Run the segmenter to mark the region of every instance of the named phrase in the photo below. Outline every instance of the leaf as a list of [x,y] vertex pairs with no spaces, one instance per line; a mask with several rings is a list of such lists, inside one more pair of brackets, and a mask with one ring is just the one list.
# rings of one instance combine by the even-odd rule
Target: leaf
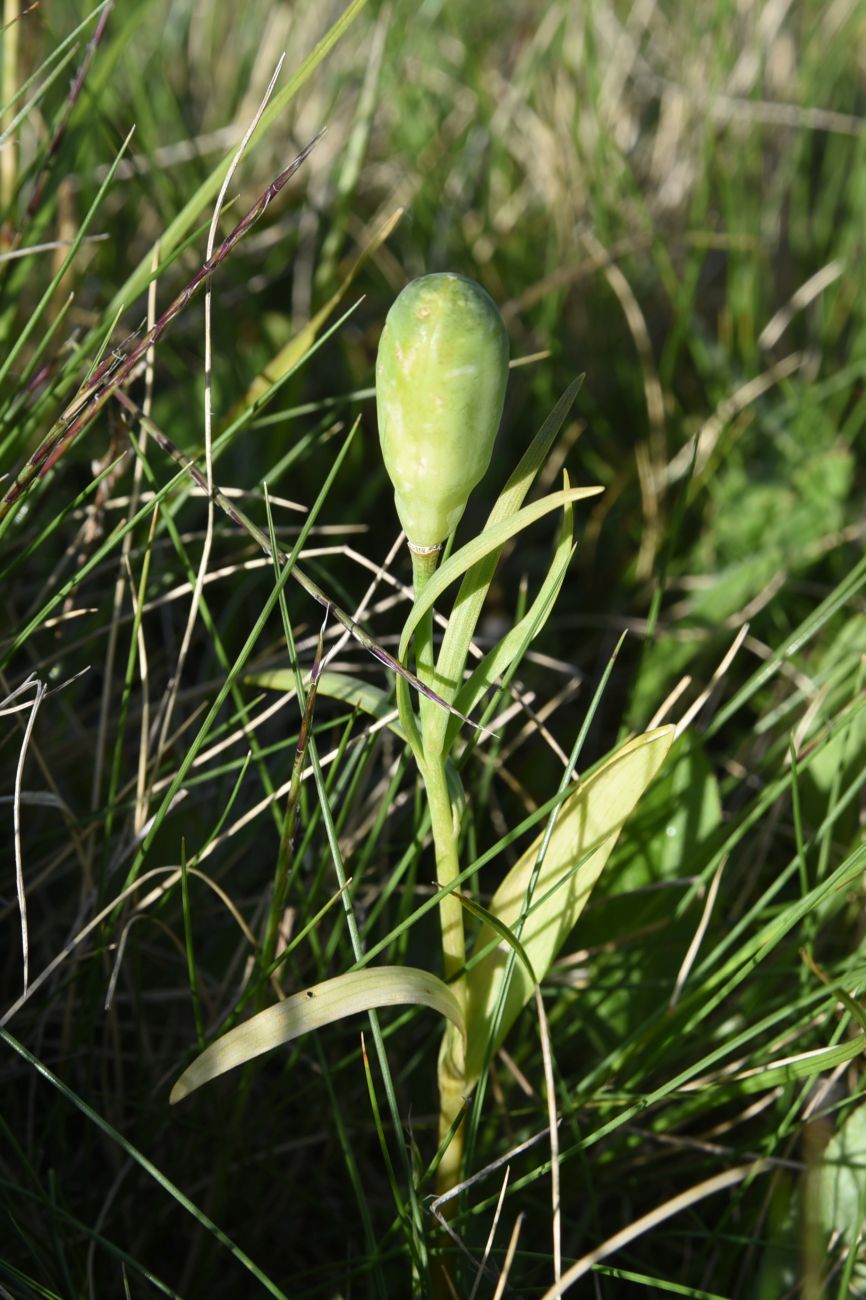
[[450,988],[439,978],[421,969],[390,966],[364,969],[344,974],[312,986],[257,1014],[213,1043],[187,1067],[175,1084],[170,1095],[170,1103],[175,1104],[197,1088],[222,1074],[306,1033],[354,1014],[391,1005],[423,1005],[434,1009],[451,1021],[463,1034],[464,1022],[459,1003]]
[[518,958],[522,961],[533,986],[538,983],[530,961],[523,946],[512,931],[494,914],[470,897],[458,890],[454,890],[454,895],[464,908],[496,933],[502,941],[512,948]]
[[[629,814],[657,773],[674,740],[674,727],[663,727],[630,740],[600,766],[563,802],[538,873],[532,899],[526,898],[544,838],[543,832],[505,877],[488,909],[518,936],[538,981],[542,981],[581,913]],[[476,1081],[483,1067],[506,969],[513,967],[493,1048],[498,1047],[521,1009],[535,991],[524,966],[512,962],[492,927],[484,926],[475,941],[476,953],[491,945],[491,951],[466,975],[467,1081],[470,1086]]]
[[[499,677],[508,671],[542,629],[555,603],[574,552],[572,523],[573,513],[570,507],[566,507],[559,539],[549,570],[530,608],[524,616],[483,658],[457,693],[454,704],[462,713],[470,714],[479,699]],[[459,728],[453,716],[448,723],[444,752],[448,753]],[[442,692],[448,696],[447,689]]]
[[499,548],[510,538],[555,509],[598,494],[604,489],[600,485],[584,488],[567,488],[548,495],[494,524],[488,524],[481,534],[454,553],[434,574],[427,582],[409,614],[401,637],[399,657],[405,660],[412,635],[426,613],[445,590],[477,562]]
[[[441,679],[456,686],[462,676],[467,653],[499,556],[498,549],[476,562],[465,574],[442,642],[436,668]],[[545,420],[507,481],[489,515],[483,531],[516,513],[521,506],[532,484],[573,404],[584,379],[582,375],[569,385]]]
[[851,1112],[830,1140],[826,1148],[820,1174],[820,1193],[817,1198],[825,1231],[829,1234],[840,1233],[849,1245],[854,1245],[861,1236],[866,1209],[866,1106],[861,1105]]
[[[366,681],[347,674],[325,671],[319,676],[317,686],[318,694],[345,703],[379,721],[387,720],[387,725],[401,740],[405,740],[405,735],[396,713],[396,708],[390,695]],[[292,669],[280,669],[251,675],[247,680],[253,684],[278,691],[291,692],[295,690],[295,675]]]
[[[728,1076],[719,1085],[721,1090],[730,1089],[733,1094],[756,1092],[767,1092],[783,1083],[795,1082],[801,1079],[814,1077],[852,1060],[866,1050],[866,1034],[862,1033],[836,1044],[803,1052],[794,1057],[763,1067],[758,1067]],[[866,1183],[861,1183],[862,1192],[866,1195]],[[866,1156],[866,1150],[862,1150],[861,1157]]]

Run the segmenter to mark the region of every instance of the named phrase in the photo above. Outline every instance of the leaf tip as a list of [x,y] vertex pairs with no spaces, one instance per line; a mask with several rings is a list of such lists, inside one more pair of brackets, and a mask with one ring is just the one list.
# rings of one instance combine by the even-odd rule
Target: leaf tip
[[192,1089],[186,1081],[186,1071],[175,1083],[171,1090],[169,1097],[169,1105],[175,1105],[186,1098],[191,1093]]

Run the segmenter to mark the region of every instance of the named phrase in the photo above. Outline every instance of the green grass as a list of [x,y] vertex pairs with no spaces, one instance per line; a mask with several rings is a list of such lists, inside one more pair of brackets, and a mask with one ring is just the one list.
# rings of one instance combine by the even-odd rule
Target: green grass
[[[5,860],[0,1136],[0,1289],[15,1297],[403,1296],[427,1290],[431,1260],[449,1249],[459,1296],[494,1296],[507,1256],[511,1294],[539,1297],[578,1261],[599,1252],[567,1293],[577,1296],[838,1297],[863,1293],[863,922],[866,636],[863,560],[866,136],[862,82],[866,5],[529,3],[199,4],[141,0],[111,10],[80,86],[69,88],[102,14],[68,0],[31,9],[6,2],[0,106],[0,211],[0,662]],[[205,400],[211,394],[213,481],[301,570],[393,656],[410,606],[412,576],[378,449],[372,387],[377,336],[406,279],[442,269],[475,277],[501,306],[515,359],[495,458],[457,533],[470,542],[532,437],[577,374],[586,378],[534,492],[602,483],[603,495],[574,504],[576,552],[545,630],[495,696],[488,736],[461,730],[455,753],[466,795],[459,888],[482,907],[538,831],[623,629],[627,631],[584,740],[582,769],[655,719],[691,722],[630,823],[542,992],[546,1029],[530,1002],[495,1059],[467,1139],[470,1183],[445,1244],[432,1211],[440,1022],[428,1009],[382,1011],[375,1042],[364,1016],[330,1024],[169,1107],[170,1087],[203,1044],[241,1017],[355,964],[348,908],[368,961],[441,970],[429,815],[400,737],[322,690],[291,784],[323,609],[240,525],[208,502],[159,441],[164,435],[205,473]],[[259,130],[240,161],[217,220],[216,249],[323,127],[314,149],[214,273],[208,368],[203,290],[184,300],[139,366],[121,367],[204,264],[218,187],[284,50],[287,56]],[[543,584],[561,528],[556,513],[506,544],[477,632],[482,653],[504,640]],[[350,637],[326,667],[394,697],[394,674]],[[262,959],[279,861],[278,965]],[[548,1090],[553,1090],[560,1206],[553,1212]],[[289,669],[290,691],[267,690],[255,678]],[[335,646],[343,629],[329,617],[322,646]],[[26,900],[27,996],[20,900]]]

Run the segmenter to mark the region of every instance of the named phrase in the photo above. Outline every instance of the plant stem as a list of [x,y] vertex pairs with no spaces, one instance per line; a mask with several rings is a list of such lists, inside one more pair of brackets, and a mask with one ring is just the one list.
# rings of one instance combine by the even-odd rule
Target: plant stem
[[[420,705],[422,741],[426,741],[420,766],[427,796],[435,856],[437,881],[441,888],[452,884],[459,874],[458,841],[459,828],[449,793],[441,731],[424,724],[433,715],[426,699]],[[460,1032],[450,1021],[446,1027],[439,1058],[438,1077],[440,1099],[439,1142],[441,1147],[459,1117],[465,1101],[465,1046]],[[463,907],[453,892],[443,897],[440,906],[444,976],[462,1006],[465,999],[464,981],[461,972],[465,964],[465,943]],[[461,1122],[453,1133],[437,1169],[437,1192],[441,1195],[460,1181],[464,1144],[464,1126]],[[433,614],[430,610],[415,633],[416,671],[428,686],[434,684]],[[420,555],[412,552],[414,591],[416,601],[435,570],[439,555]],[[456,1208],[456,1200],[446,1203],[452,1211]]]
[[[429,806],[436,861],[437,883],[443,887],[452,883],[459,874],[457,846],[457,828],[446,779],[444,758],[441,754],[428,756],[423,773]],[[438,1075],[440,1098],[439,1143],[444,1141],[462,1109],[465,1098],[465,1050],[461,1032],[449,1021],[446,1027],[439,1058]],[[464,979],[460,974],[465,964],[465,944],[463,910],[461,903],[452,891],[440,902],[444,976],[462,1007],[465,999]],[[437,1169],[437,1192],[442,1195],[460,1180],[464,1140],[464,1129],[462,1123],[454,1133]]]

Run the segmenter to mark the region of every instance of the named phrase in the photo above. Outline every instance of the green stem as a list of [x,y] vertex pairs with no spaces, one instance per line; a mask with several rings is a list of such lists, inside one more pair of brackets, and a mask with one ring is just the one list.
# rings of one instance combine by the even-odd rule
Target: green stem
[[[452,884],[460,872],[457,848],[457,827],[446,780],[444,758],[440,753],[428,757],[423,772],[431,819],[438,883],[442,888]],[[446,1027],[438,1063],[438,1078],[440,1098],[439,1143],[443,1143],[459,1116],[465,1102],[465,1048],[462,1033],[449,1021]],[[442,934],[444,976],[465,1012],[465,979],[460,973],[465,965],[465,943],[463,907],[452,891],[441,899],[439,910]],[[437,1192],[441,1195],[460,1181],[464,1144],[464,1126],[462,1122],[455,1130],[437,1169]],[[451,1201],[448,1208],[456,1209],[456,1201]]]
[[[445,772],[444,758],[441,754],[427,756],[422,774],[426,788],[435,853],[437,882],[443,888],[453,884],[460,871],[457,850],[457,832]],[[452,892],[443,897],[440,904],[445,981],[453,981],[465,965],[465,949],[462,905]],[[462,980],[458,979],[453,990],[459,1000],[462,996]]]
[[[427,794],[435,856],[437,881],[440,887],[449,887],[459,875],[458,840],[459,829],[448,788],[442,730],[430,725],[435,713],[433,703],[423,698],[420,702],[420,720],[423,756],[419,756],[419,765]],[[437,1192],[441,1195],[460,1181],[464,1146],[464,1124],[457,1122],[465,1103],[465,1045],[460,1032],[450,1021],[446,1027],[439,1058],[438,1077],[440,1099],[439,1142],[441,1147],[450,1134],[450,1140],[437,1169]],[[453,892],[443,897],[439,907],[442,938],[444,977],[462,1006],[465,1000],[465,982],[461,973],[465,965],[465,941],[463,907]],[[433,609],[425,614],[415,633],[416,670],[425,683],[435,687],[435,664],[433,638]],[[437,567],[438,554],[421,555],[412,552],[414,592],[416,601]],[[456,1200],[448,1201],[446,1212],[456,1210]]]

